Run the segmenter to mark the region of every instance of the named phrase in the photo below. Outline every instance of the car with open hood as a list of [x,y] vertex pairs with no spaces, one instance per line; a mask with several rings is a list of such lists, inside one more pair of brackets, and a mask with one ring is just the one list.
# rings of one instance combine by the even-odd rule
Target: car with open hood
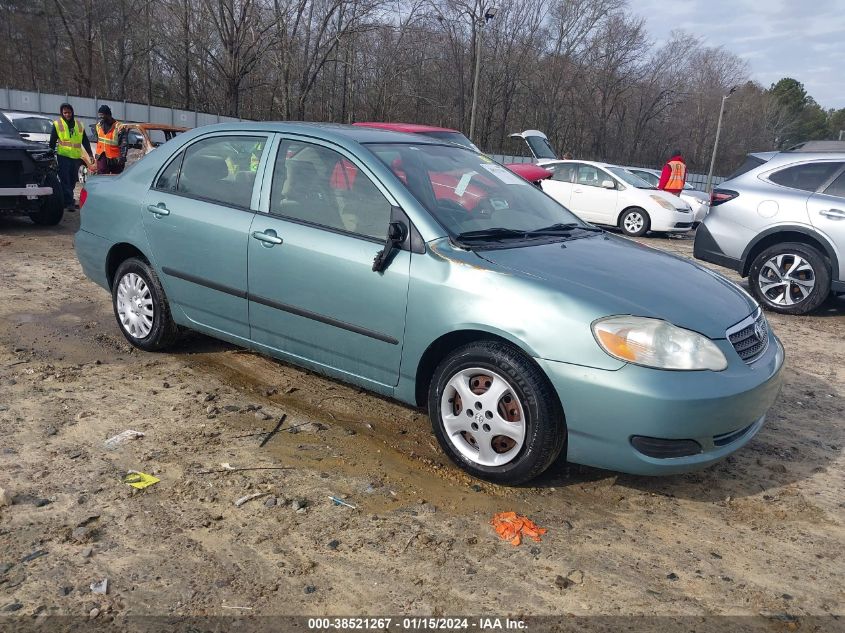
[[196,330],[428,410],[433,430],[445,454],[474,476],[503,484],[518,484],[536,477],[562,456],[572,462],[639,474],[664,474],[704,467],[739,449],[759,432],[780,388],[783,349],[754,300],[733,283],[687,259],[660,252],[589,225],[546,194],[482,154],[448,142],[382,130],[328,124],[239,122],[207,126],[184,133],[116,177],[92,176],[82,196],[81,224],[74,241],[84,274],[110,292],[118,328],[132,345],[147,352],[167,349],[184,329]]

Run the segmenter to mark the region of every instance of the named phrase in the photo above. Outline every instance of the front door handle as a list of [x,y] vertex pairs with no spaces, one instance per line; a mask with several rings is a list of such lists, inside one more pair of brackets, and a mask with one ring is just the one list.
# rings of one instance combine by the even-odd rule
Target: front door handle
[[830,218],[845,219],[845,211],[838,209],[830,209],[828,210],[824,210],[820,211],[820,215],[822,215]]
[[267,247],[271,247],[283,243],[283,239],[277,236],[276,231],[269,229],[263,232],[255,231],[251,234],[253,238],[263,243]]
[[581,193],[584,191],[581,189],[574,189],[574,193]]
[[170,211],[163,202],[156,205],[148,205],[147,208],[148,211],[160,217],[169,215]]

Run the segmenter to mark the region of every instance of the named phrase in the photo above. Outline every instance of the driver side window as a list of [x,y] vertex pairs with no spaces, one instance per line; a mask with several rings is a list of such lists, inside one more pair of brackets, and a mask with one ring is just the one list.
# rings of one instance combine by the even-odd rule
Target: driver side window
[[280,145],[274,168],[270,200],[270,212],[276,215],[315,224],[340,231],[352,233],[380,240],[385,240],[391,211],[391,205],[367,175],[339,153],[325,147],[297,141],[285,141]]

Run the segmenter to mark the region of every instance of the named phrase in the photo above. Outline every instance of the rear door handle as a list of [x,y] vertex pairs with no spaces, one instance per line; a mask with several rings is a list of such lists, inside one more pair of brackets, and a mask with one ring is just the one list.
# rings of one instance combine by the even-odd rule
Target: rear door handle
[[148,205],[147,208],[148,211],[158,216],[166,216],[170,214],[170,211],[163,202],[156,205]]
[[845,211],[837,209],[831,209],[825,210],[820,211],[820,215],[832,218],[845,219]]
[[269,228],[266,232],[255,231],[251,234],[253,238],[261,242],[268,247],[272,247],[274,245],[283,244],[283,239],[277,236],[276,232]]
[[581,193],[584,191],[581,189],[574,189],[574,193]]

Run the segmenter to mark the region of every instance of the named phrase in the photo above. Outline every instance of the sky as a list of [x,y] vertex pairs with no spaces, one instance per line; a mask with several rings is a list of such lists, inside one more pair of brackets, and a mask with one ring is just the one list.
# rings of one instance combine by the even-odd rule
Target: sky
[[711,0],[629,0],[628,6],[631,12],[644,18],[649,35],[658,45],[668,40],[672,29],[681,29],[700,38],[706,46],[715,47],[720,46],[744,59],[750,67],[750,78],[767,87],[784,77],[791,77],[804,84],[806,90],[824,109],[845,107],[845,0]]

